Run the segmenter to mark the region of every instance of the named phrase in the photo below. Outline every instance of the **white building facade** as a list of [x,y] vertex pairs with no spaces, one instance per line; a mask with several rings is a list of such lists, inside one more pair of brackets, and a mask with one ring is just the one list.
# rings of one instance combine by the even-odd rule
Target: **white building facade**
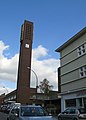
[[60,81],[61,89],[61,111],[64,111],[66,107],[74,106],[79,107],[86,107],[86,27],[83,29],[74,36],[61,46],[55,50],[57,51],[55,52],[60,52],[60,77],[61,83]]

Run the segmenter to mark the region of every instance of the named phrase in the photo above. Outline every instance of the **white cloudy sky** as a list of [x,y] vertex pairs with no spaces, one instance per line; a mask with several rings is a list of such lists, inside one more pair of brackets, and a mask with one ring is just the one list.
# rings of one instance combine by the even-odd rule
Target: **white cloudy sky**
[[[57,69],[59,66],[60,65],[59,60],[56,59],[51,57],[48,58],[49,54],[49,50],[45,48],[41,45],[37,46],[39,47],[33,49],[32,52],[32,68],[30,69],[34,70],[38,77],[38,79],[39,83],[38,81],[39,85],[41,80],[42,81],[44,78],[48,78],[46,79],[49,80],[50,85],[53,85],[54,86],[54,90],[58,90],[58,86]],[[12,56],[10,54],[10,46],[5,44],[3,41],[0,41],[0,94],[5,92],[6,93],[11,91],[15,89],[16,89],[17,75],[18,63],[19,53],[16,53],[14,56],[10,57],[8,56]],[[33,79],[36,79],[33,77],[35,77],[33,73],[32,72],[31,83],[31,87],[35,87],[36,83],[34,83]]]

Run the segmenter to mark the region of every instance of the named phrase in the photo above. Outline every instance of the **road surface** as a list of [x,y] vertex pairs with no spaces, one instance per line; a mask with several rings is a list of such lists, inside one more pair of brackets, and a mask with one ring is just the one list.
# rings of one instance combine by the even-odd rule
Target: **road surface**
[[7,120],[7,114],[6,114],[2,112],[0,112],[0,120]]

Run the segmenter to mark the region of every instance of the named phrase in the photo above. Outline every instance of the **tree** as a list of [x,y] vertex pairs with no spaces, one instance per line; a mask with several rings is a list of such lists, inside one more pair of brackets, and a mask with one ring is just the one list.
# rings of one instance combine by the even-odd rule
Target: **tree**
[[48,94],[49,94],[50,90],[52,90],[53,86],[54,85],[49,85],[49,81],[45,78],[44,80],[40,82],[39,88],[41,92],[41,93]]

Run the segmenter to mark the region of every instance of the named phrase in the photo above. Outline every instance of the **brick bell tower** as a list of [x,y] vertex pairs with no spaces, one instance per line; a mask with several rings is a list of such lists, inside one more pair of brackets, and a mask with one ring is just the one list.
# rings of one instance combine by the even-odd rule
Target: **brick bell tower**
[[21,32],[20,43],[20,48],[19,63],[18,69],[17,84],[17,92],[16,99],[17,97],[16,101],[22,104],[29,104],[30,100],[30,71],[27,67],[31,68],[31,59],[32,47],[33,31],[33,23],[29,21],[25,20],[24,23],[21,28]]

